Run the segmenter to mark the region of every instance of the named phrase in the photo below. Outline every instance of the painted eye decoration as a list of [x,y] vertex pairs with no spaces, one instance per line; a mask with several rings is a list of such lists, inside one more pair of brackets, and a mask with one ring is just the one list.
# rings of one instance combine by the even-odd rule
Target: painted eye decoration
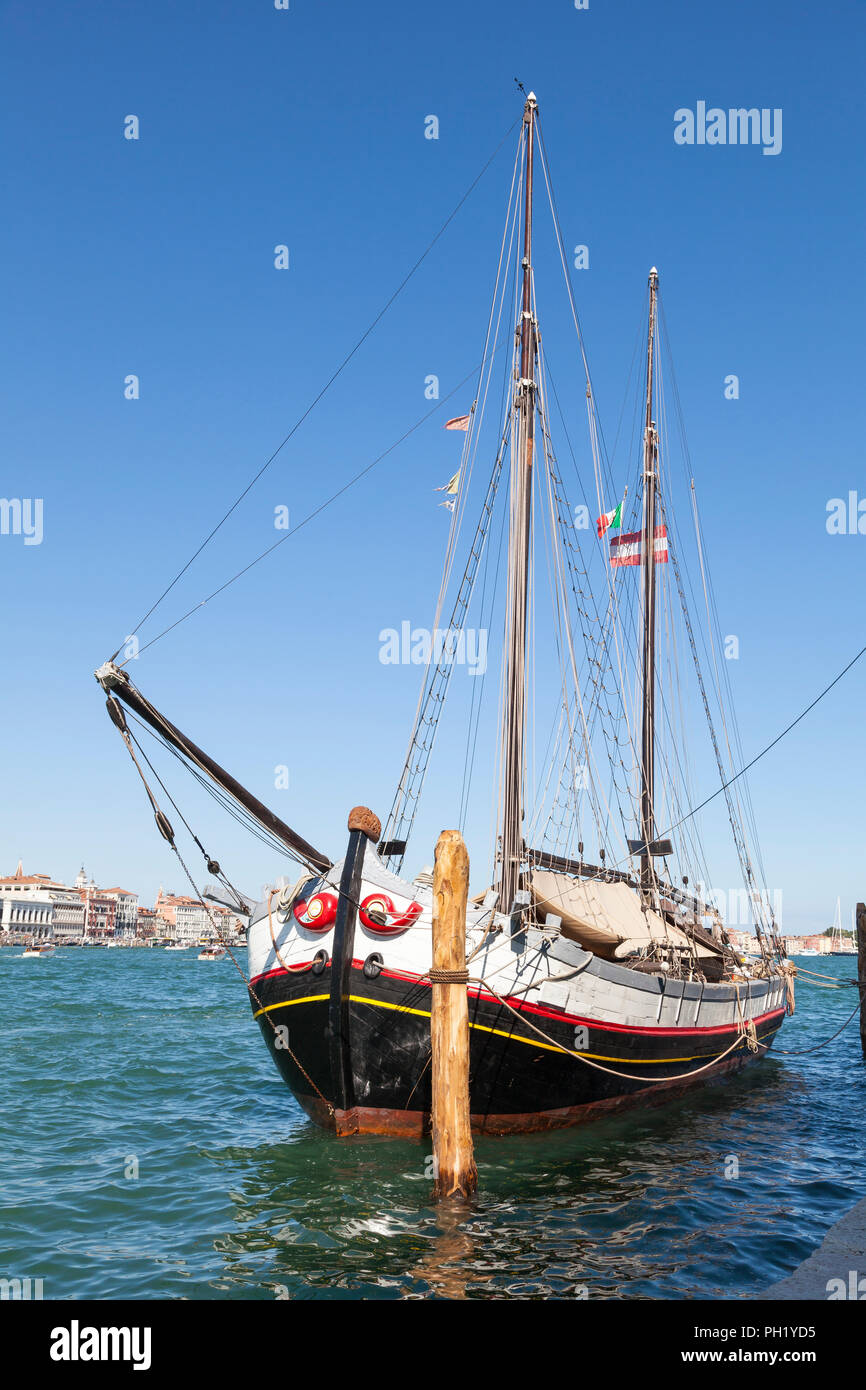
[[362,923],[368,930],[380,935],[395,935],[405,930],[415,922],[421,914],[422,910],[421,904],[413,901],[404,912],[397,912],[390,897],[382,893],[374,893],[366,897],[359,905],[359,916]]
[[335,920],[337,908],[337,899],[334,894],[323,892],[314,895],[307,901],[302,901],[295,904],[293,911],[298,924],[310,930],[319,932],[328,930]]

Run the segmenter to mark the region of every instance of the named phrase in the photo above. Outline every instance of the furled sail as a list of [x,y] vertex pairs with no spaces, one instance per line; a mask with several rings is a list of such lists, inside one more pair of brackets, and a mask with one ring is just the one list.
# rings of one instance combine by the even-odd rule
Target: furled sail
[[698,956],[705,957],[715,954],[702,944],[693,942],[686,933],[667,923],[659,914],[645,906],[636,892],[625,883],[586,878],[577,878],[547,870],[534,870],[531,879],[531,891],[537,908],[560,917],[562,933],[586,948],[604,956],[611,955],[619,959],[657,943],[695,950]]

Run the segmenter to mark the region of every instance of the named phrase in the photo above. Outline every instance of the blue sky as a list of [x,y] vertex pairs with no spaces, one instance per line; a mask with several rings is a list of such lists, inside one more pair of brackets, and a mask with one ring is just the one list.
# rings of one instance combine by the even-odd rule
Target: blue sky
[[[44,498],[43,544],[0,536],[4,669],[2,865],[72,877],[82,860],[97,879],[152,895],[159,884],[182,888],[91,676],[272,451],[403,277],[521,111],[513,77],[537,91],[566,242],[590,246],[590,268],[573,276],[606,436],[614,438],[651,263],[658,266],[724,631],[739,635],[741,656],[730,670],[746,756],[764,746],[863,644],[862,581],[866,536],[826,534],[826,501],[866,487],[863,463],[863,15],[859,4],[646,3],[440,4],[431,8],[294,1],[286,13],[263,1],[158,3],[0,6],[5,210],[1,225],[5,330],[0,341],[4,497]],[[360,800],[386,814],[416,703],[418,669],[379,663],[380,629],[430,622],[448,519],[432,490],[452,473],[460,444],[433,420],[269,560],[134,663],[133,679],[177,723],[311,840],[336,857],[343,849],[346,810]],[[346,372],[141,634],[144,641],[272,542],[275,505],[301,519],[425,413],[424,378],[437,373],[444,396],[479,360],[514,148],[510,138],[465,207]],[[752,786],[770,885],[783,889],[786,927],[804,931],[865,894],[862,813],[864,664],[754,771]],[[699,102],[783,109],[783,148],[676,146],[673,111]],[[566,392],[579,456],[588,461],[582,387],[546,222],[536,261],[539,304],[560,393]],[[190,797],[200,835],[240,885],[251,891],[283,867],[211,807]],[[410,867],[430,859],[437,831],[454,820],[453,735],[433,776]],[[733,885],[721,818],[706,823],[708,847]],[[273,247],[289,245],[291,269],[275,271]],[[726,374],[740,376],[740,400],[723,399]],[[127,114],[140,117],[140,140],[122,138]],[[128,373],[141,378],[140,400],[123,399]],[[274,789],[275,765],[289,766],[289,790]],[[439,116],[439,140],[424,140],[426,115]],[[486,814],[467,831],[486,847]],[[469,408],[469,386],[441,416]],[[618,477],[632,473],[633,457],[617,456]]]

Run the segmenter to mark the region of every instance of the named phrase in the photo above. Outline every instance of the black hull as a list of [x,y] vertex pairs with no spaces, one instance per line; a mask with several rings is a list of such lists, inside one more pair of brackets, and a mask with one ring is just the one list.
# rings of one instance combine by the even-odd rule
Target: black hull
[[[633,1028],[574,1018],[549,1007],[523,1005],[520,1019],[491,996],[470,993],[470,1103],[473,1127],[480,1132],[504,1134],[573,1125],[625,1107],[657,1103],[733,1071],[766,1054],[784,1018],[783,1008],[755,1020],[760,1050],[752,1053],[743,1042],[713,1067],[706,1065],[729,1050],[738,1038],[736,1026],[696,1029]],[[252,1008],[279,1071],[302,1107],[316,1122],[343,1135],[357,1132],[419,1135],[430,1129],[430,986],[412,977],[385,972],[366,979],[361,962],[352,962],[349,989],[349,1031],[348,1054],[351,1094],[336,1106],[329,1031],[330,964],[317,975],[311,968],[272,972],[253,981]],[[558,1050],[555,1043],[574,1050],[578,1026],[589,1030],[576,1047],[602,1071]],[[529,1025],[529,1020],[547,1036],[542,1038]]]

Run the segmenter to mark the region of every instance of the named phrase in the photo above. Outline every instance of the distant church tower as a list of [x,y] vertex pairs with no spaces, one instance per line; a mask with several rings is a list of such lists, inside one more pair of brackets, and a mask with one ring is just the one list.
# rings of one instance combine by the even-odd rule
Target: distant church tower
[[86,873],[83,864],[75,880],[75,888],[79,890],[84,890],[87,885]]

